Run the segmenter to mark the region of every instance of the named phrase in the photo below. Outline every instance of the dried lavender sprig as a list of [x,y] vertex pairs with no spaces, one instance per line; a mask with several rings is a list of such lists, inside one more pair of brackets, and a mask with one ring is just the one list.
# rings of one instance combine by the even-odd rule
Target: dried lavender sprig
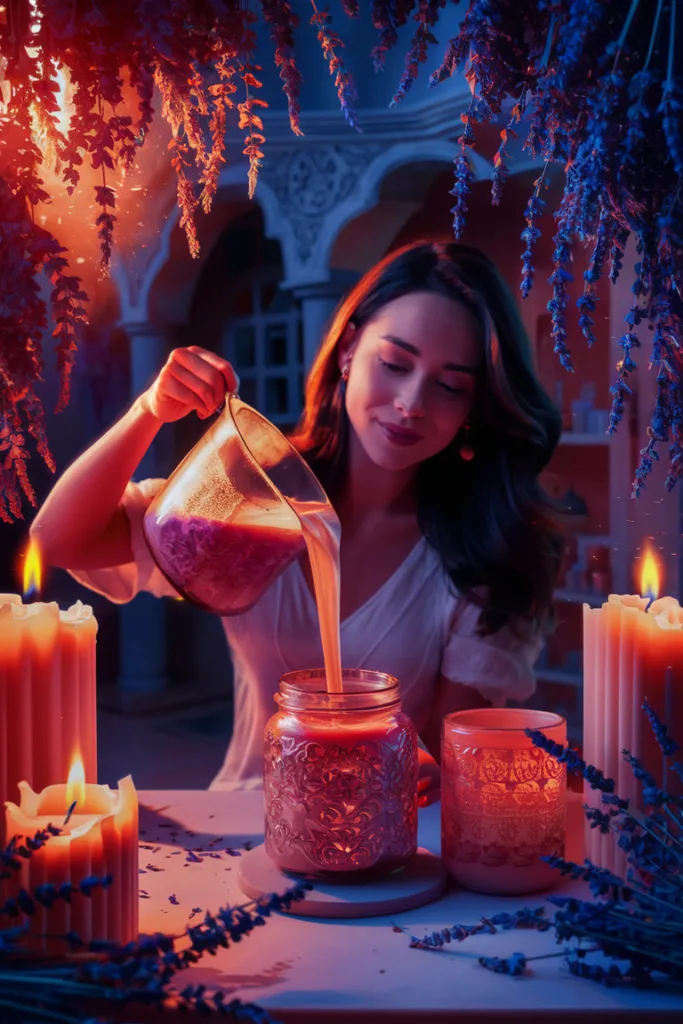
[[547,166],[547,162],[543,171],[534,183],[534,190],[529,199],[525,212],[526,227],[522,232],[520,237],[526,244],[521,258],[523,263],[522,274],[522,281],[520,287],[522,297],[526,299],[530,293],[533,285],[534,269],[533,262],[534,246],[541,234],[538,222],[546,205],[545,200],[541,199],[540,192]]
[[650,949],[638,943],[638,937],[620,930],[615,922],[611,925],[603,905],[587,903],[570,897],[553,897],[551,901],[564,908],[555,915],[555,926],[559,941],[575,938],[586,938],[599,943],[605,954],[616,959],[630,960],[634,957],[650,964],[653,969],[678,972],[683,966],[683,946],[677,950],[669,938],[662,944],[653,943]]
[[[651,833],[655,838],[660,839],[653,831],[646,818],[629,809],[628,802],[621,799],[614,793],[615,783],[613,779],[605,777],[601,771],[583,760],[576,751],[568,745],[566,747],[549,739],[541,730],[524,730],[535,745],[544,750],[558,761],[567,765],[567,770],[580,775],[589,782],[590,787],[610,797],[605,803],[614,803],[615,799],[621,812],[628,815],[638,826]],[[601,825],[600,816],[588,808],[589,820],[591,815],[596,819],[596,826]],[[642,778],[639,765],[632,765],[638,779]],[[648,776],[648,784],[654,784],[652,777]],[[623,756],[631,757],[626,751]]]
[[524,928],[545,931],[551,927],[551,922],[544,917],[544,911],[543,907],[532,909],[525,907],[519,911],[511,913],[502,912],[490,918],[482,918],[476,925],[455,925],[430,934],[421,939],[415,936],[410,936],[410,948],[416,948],[426,950],[439,950],[452,942],[461,942],[473,935],[481,933],[495,934],[499,930],[504,931],[516,928]]
[[662,752],[665,756],[670,756],[681,748],[678,743],[668,735],[668,728],[664,725],[655,709],[646,698],[641,706],[652,728],[656,740]]
[[600,965],[589,963],[577,957],[576,959],[568,960],[569,971],[576,976],[592,980],[611,988],[619,985],[632,983],[635,977],[633,971],[623,972],[617,965],[613,964],[606,968]]
[[355,107],[355,102],[358,97],[353,77],[346,69],[343,61],[339,55],[339,51],[343,48],[344,43],[332,27],[332,20],[328,9],[318,10],[315,0],[310,0],[313,10],[310,20],[311,24],[317,27],[318,39],[322,47],[324,57],[329,66],[329,73],[334,76],[334,82],[341,109],[348,124],[358,132],[362,133]]
[[[496,973],[500,973],[507,974],[511,976],[518,976],[524,973],[528,960],[523,954],[515,951],[509,958],[487,957],[479,957],[478,961],[480,965]],[[558,954],[549,954],[553,956]]]
[[628,901],[633,897],[633,889],[620,878],[605,868],[597,866],[588,859],[581,865],[554,854],[540,858],[563,876],[569,875],[572,880],[582,880],[588,882],[594,895],[606,895],[619,896]]
[[[214,916],[207,914],[203,926],[194,929],[188,927],[182,936],[175,937],[166,935],[144,936],[137,942],[120,947],[110,943],[92,942],[90,948],[106,957],[105,962],[79,961],[50,970],[42,964],[38,972],[33,970],[34,960],[27,961],[24,970],[21,963],[4,988],[21,987],[22,1002],[18,1001],[6,990],[0,998],[0,1004],[39,1017],[46,1005],[51,1007],[49,1019],[60,1020],[71,1024],[72,1018],[67,1015],[76,999],[104,999],[121,1004],[135,1003],[163,1006],[171,999],[185,1009],[193,1009],[203,1015],[214,1010],[222,1015],[232,1015],[235,1019],[252,1021],[256,1024],[274,1024],[269,1014],[258,1006],[235,999],[226,1002],[225,993],[207,994],[204,986],[188,986],[180,994],[170,990],[169,984],[178,971],[196,962],[206,953],[212,953],[247,934],[260,924],[275,910],[287,909],[294,900],[302,899],[312,885],[301,882],[282,894],[248,902],[240,906],[223,908]],[[190,937],[190,949],[179,952],[175,949],[176,938]],[[26,985],[30,980],[37,999],[26,995]],[[77,936],[68,937],[77,945],[83,946]],[[0,991],[3,985],[3,976],[0,972]]]
[[13,873],[19,871],[22,865],[22,860],[28,860],[48,842],[50,838],[61,834],[61,830],[48,823],[45,829],[38,830],[30,837],[13,836],[3,851],[0,851],[0,881],[11,877]]
[[[119,967],[125,964],[128,984],[140,973],[144,978],[148,964],[154,965],[154,977],[166,981],[180,971],[196,963],[206,954],[212,955],[220,948],[228,948],[231,942],[238,942],[257,927],[262,926],[273,912],[289,908],[293,902],[303,899],[312,886],[307,882],[301,882],[287,890],[282,895],[274,894],[266,898],[251,901],[236,907],[226,906],[212,915],[208,913],[200,924],[188,927],[181,935],[154,934],[122,946],[110,943],[93,942],[87,946],[90,951],[107,953],[107,963],[85,963],[82,967],[82,975],[85,979],[99,982],[117,978]],[[175,950],[175,942],[187,938],[191,941],[189,947],[180,951]],[[163,966],[160,976],[156,970],[160,961]]]
[[593,789],[610,794],[614,792],[615,786],[614,780],[605,776],[602,771],[584,761],[576,750],[567,745],[566,747],[550,739],[540,730],[534,730],[526,728],[525,733],[532,741],[535,746],[539,747],[549,754],[559,762],[566,764],[567,770],[575,774],[580,774],[589,784]]
[[[641,760],[633,755],[627,750],[622,750],[622,756],[632,769],[635,777],[642,784],[644,801],[647,805],[658,808],[663,806],[667,808],[672,807],[679,809],[683,808],[683,797],[671,794],[661,789],[654,778],[643,766]],[[639,824],[644,828],[646,820],[658,825],[657,817],[651,814],[647,819],[637,818]],[[667,832],[668,837],[677,842],[677,837]],[[682,823],[679,819],[674,818],[675,823],[681,828]]]
[[0,907],[0,914],[16,917],[21,915],[34,916],[38,904],[49,909],[58,901],[71,902],[72,895],[78,892],[86,896],[91,896],[93,889],[109,887],[114,879],[112,874],[103,877],[90,876],[83,880],[75,886],[68,882],[57,885],[49,883],[41,884],[30,892],[22,888],[16,897],[7,899]]
[[513,105],[509,119],[500,132],[501,141],[493,159],[494,169],[492,178],[491,201],[493,205],[499,205],[502,197],[502,188],[509,175],[507,146],[510,137],[515,137],[514,126],[522,120],[526,107],[528,95],[528,88],[526,82],[518,99]]

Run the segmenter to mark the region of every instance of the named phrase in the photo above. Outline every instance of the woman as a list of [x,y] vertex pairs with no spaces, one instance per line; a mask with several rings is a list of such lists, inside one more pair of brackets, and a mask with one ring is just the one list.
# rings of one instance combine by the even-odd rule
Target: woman
[[[392,253],[367,273],[338,307],[309,376],[303,418],[292,440],[324,485],[341,520],[341,641],[343,665],[379,669],[400,677],[404,709],[413,717],[422,740],[420,789],[422,806],[437,797],[440,719],[453,710],[528,698],[535,690],[533,667],[551,618],[551,599],[563,545],[538,478],[561,436],[560,416],[535,377],[528,340],[515,303],[492,263],[478,250],[453,243],[419,242]],[[157,378],[128,412],[63,474],[31,527],[49,563],[65,568],[86,585],[117,602],[129,601],[140,590],[173,597],[173,589],[153,565],[142,536],[141,518],[163,481],[129,481],[161,426],[194,411],[203,419],[213,414],[237,381],[231,365],[217,355],[194,346],[174,350]],[[235,734],[213,788],[253,787],[261,783],[263,726],[274,709],[273,694],[282,673],[323,663],[309,564],[305,555],[285,571],[251,610],[223,621],[234,664]]]

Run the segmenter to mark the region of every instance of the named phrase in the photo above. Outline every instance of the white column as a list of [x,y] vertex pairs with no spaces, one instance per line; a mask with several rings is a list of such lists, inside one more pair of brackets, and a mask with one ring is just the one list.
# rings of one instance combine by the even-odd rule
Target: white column
[[325,282],[298,285],[293,287],[293,294],[300,300],[302,316],[304,348],[304,373],[308,372],[314,360],[331,317],[342,296],[358,278],[358,274],[354,272],[333,272],[331,279]]
[[[165,602],[148,594],[140,594],[130,603],[120,607],[119,647],[120,663],[117,685],[122,708],[133,707],[136,699],[163,691],[168,683],[166,613]],[[145,322],[121,324],[130,341],[130,365],[131,401],[147,388],[166,361],[168,350],[168,339],[164,328]],[[164,477],[169,473],[170,440],[169,433],[162,430],[144,457],[135,474],[136,481],[151,477]]]

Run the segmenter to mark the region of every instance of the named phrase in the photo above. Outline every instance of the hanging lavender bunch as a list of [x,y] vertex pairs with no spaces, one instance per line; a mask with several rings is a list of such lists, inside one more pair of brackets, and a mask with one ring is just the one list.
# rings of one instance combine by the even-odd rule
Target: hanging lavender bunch
[[[626,750],[622,754],[641,786],[644,811],[639,810],[617,794],[615,781],[584,761],[576,751],[550,740],[539,730],[525,730],[535,745],[567,766],[567,770],[585,779],[601,796],[602,808],[584,808],[588,822],[602,833],[614,833],[619,845],[626,853],[629,869],[625,880],[587,860],[581,866],[556,855],[544,858],[561,875],[588,883],[593,900],[569,896],[549,896],[548,902],[558,908],[552,918],[546,916],[544,907],[500,914],[473,925],[455,925],[420,938],[411,935],[410,944],[413,948],[436,951],[453,942],[461,942],[472,935],[517,929],[554,930],[558,944],[574,943],[570,949],[531,958],[517,951],[507,958],[480,957],[482,967],[512,976],[524,974],[532,961],[557,956],[566,957],[571,973],[607,985],[654,986],[659,974],[683,985],[683,798],[660,787],[636,757]],[[671,760],[681,750],[654,708],[645,701],[642,708],[670,770],[683,781],[683,761]],[[620,962],[606,968],[586,958],[593,951]]]
[[386,55],[395,45],[398,39],[397,30],[406,23],[415,5],[415,0],[373,0],[372,7],[372,14],[373,26],[379,33],[379,42],[373,47],[371,54],[375,71],[384,71]]
[[[431,75],[430,86],[436,86],[458,71],[467,75],[474,98],[462,116],[465,126],[456,163],[454,230],[458,238],[464,229],[472,177],[469,155],[476,143],[474,126],[502,115],[501,144],[494,160],[492,199],[497,204],[509,167],[508,141],[514,125],[526,123],[524,149],[550,166],[559,165],[565,177],[564,193],[555,215],[551,311],[554,348],[566,370],[572,368],[567,336],[571,328],[569,290],[573,245],[591,243],[591,257],[578,305],[578,326],[589,345],[594,343],[594,316],[598,301],[598,284],[606,273],[614,284],[622,270],[624,251],[631,237],[639,254],[634,268],[633,299],[620,343],[624,353],[613,384],[609,433],[616,431],[632,390],[629,381],[641,343],[638,328],[644,322],[652,329],[652,367],[657,376],[656,402],[633,488],[637,496],[662,446],[667,444],[670,469],[665,486],[670,490],[683,472],[683,411],[680,346],[682,327],[681,281],[683,258],[683,16],[674,0],[632,0],[617,4],[607,0],[545,0],[522,4],[515,0],[470,0],[456,35],[449,42],[442,63]],[[533,285],[533,250],[539,231],[537,222],[543,203],[538,177],[526,211],[521,289],[525,298]],[[518,103],[524,97],[524,118],[509,103]]]

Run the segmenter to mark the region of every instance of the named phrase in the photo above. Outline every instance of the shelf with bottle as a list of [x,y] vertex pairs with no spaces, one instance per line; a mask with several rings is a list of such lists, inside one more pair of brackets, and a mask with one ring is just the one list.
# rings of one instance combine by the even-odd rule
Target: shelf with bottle
[[610,410],[605,408],[596,408],[597,391],[596,384],[591,381],[584,381],[581,386],[579,397],[574,399],[567,405],[564,396],[564,381],[554,380],[554,401],[562,416],[563,433],[561,443],[566,444],[610,444],[613,435],[607,435],[610,419]]

